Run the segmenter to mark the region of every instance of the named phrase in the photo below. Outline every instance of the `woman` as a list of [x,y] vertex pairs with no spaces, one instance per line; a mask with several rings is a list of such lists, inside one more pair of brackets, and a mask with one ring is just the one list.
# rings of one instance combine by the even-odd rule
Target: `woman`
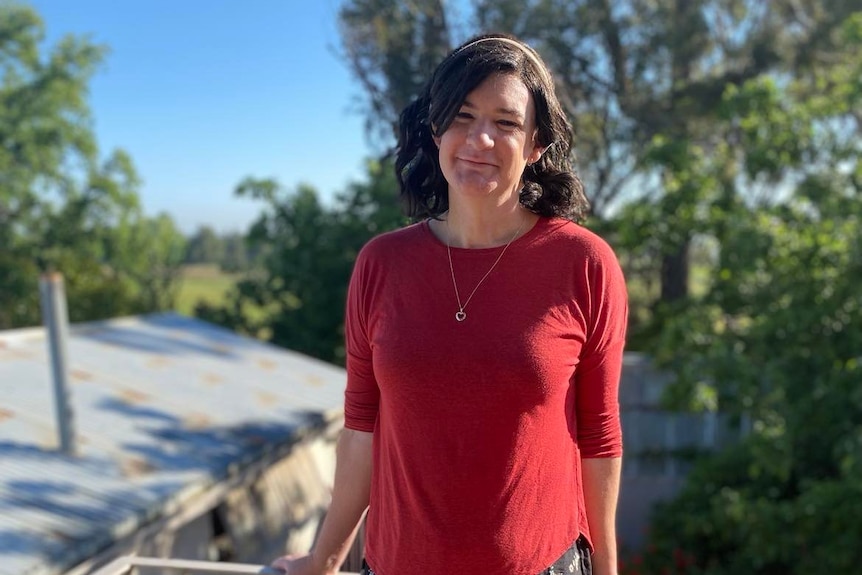
[[345,426],[337,447],[337,467],[331,506],[311,554],[280,559],[273,564],[291,574],[336,573],[363,513],[368,507],[364,572],[378,575],[459,573],[576,573],[616,574],[615,515],[622,451],[617,392],[625,334],[627,307],[624,280],[615,256],[605,242],[575,223],[588,210],[582,187],[571,166],[572,132],[555,94],[552,77],[536,52],[513,37],[485,34],[455,49],[437,68],[423,92],[401,115],[396,171],[408,212],[423,221],[373,239],[360,252],[351,280],[346,317],[347,371]]

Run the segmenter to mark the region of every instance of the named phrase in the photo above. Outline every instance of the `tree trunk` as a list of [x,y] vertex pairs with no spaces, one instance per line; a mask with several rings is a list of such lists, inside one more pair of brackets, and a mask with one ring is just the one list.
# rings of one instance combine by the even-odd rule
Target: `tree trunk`
[[688,296],[689,292],[689,264],[688,255],[690,240],[687,240],[672,253],[665,255],[662,260],[661,271],[661,302],[668,303],[678,301]]

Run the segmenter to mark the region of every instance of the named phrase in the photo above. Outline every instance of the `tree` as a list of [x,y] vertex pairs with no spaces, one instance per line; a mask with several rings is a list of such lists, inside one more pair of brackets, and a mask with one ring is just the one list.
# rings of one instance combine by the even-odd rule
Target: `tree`
[[214,264],[222,262],[225,256],[226,247],[223,239],[218,236],[214,229],[210,226],[205,225],[200,227],[189,239],[185,263],[197,264],[202,263]]
[[173,309],[179,287],[180,267],[187,252],[187,243],[185,238],[177,228],[171,217],[163,213],[153,218],[135,217],[119,223],[111,232],[115,253],[109,253],[106,261],[111,262],[110,271],[113,277],[130,281],[139,304],[145,311]]
[[[648,244],[658,257],[639,259],[658,263],[651,272],[658,276],[661,302],[681,301],[689,295],[688,248],[697,231],[687,214],[695,213],[705,202],[698,187],[676,187],[673,167],[649,160],[655,138],[662,137],[681,146],[685,141],[708,150],[714,144],[713,124],[725,89],[766,74],[788,73],[811,66],[830,46],[835,28],[854,7],[854,1],[800,3],[793,0],[762,2],[739,0],[675,0],[611,2],[607,0],[542,1],[529,3],[513,0],[474,0],[475,30],[497,30],[514,33],[540,50],[555,73],[559,92],[577,133],[579,165],[596,218],[603,220],[628,199],[647,203],[653,228],[626,231],[633,248]],[[450,3],[413,1],[403,8],[393,0],[352,0],[341,11],[342,39],[352,72],[365,89],[370,108],[369,123],[389,127],[406,101],[418,91],[417,77],[426,77],[449,46]],[[397,59],[402,53],[411,55],[405,62]],[[430,27],[434,34],[419,33]]]
[[[822,53],[812,74],[795,79],[754,79],[725,92],[721,106],[722,138],[729,143],[711,157],[690,153],[676,160],[687,162],[685,171],[711,180],[714,200],[703,218],[705,230],[719,240],[714,276],[701,300],[678,312],[665,326],[657,349],[659,361],[678,375],[669,399],[680,408],[715,409],[752,421],[750,432],[739,445],[697,466],[680,497],[657,513],[652,539],[656,549],[649,572],[662,573],[661,555],[678,548],[687,558],[686,573],[807,573],[814,569],[837,573],[855,573],[862,558],[858,542],[862,536],[862,440],[862,291],[862,148],[859,137],[862,121],[862,12],[845,19],[829,39],[833,45],[831,58]],[[725,188],[755,189],[780,182],[785,186],[780,202],[773,193],[744,197],[738,189],[729,194]]]
[[396,133],[398,116],[403,108],[419,93],[431,71],[450,49],[450,36],[448,12],[451,8],[440,0],[414,0],[395,2],[388,0],[354,0],[344,4],[338,14],[343,47],[348,64],[365,91],[366,99],[367,130],[389,142]]
[[[275,344],[336,363],[344,363],[343,322],[347,286],[354,261],[361,247],[374,235],[397,227],[406,222],[400,214],[392,166],[371,161],[368,165],[368,182],[352,183],[346,192],[337,196],[331,208],[322,204],[315,189],[307,185],[299,185],[295,190],[286,190],[276,181],[247,178],[238,185],[235,193],[261,201],[266,208],[250,229],[247,239],[251,247],[263,254],[262,266],[239,283],[229,296],[227,305],[221,308],[202,305],[195,311],[199,316],[246,333],[263,334]],[[256,314],[250,310],[264,310]]]
[[[113,151],[105,160],[100,160],[86,100],[88,81],[105,55],[105,48],[71,36],[63,38],[44,58],[39,49],[44,37],[42,22],[32,9],[9,3],[0,6],[0,201],[0,328],[39,324],[38,273],[49,270],[61,271],[66,279],[70,318],[77,321],[145,311],[168,305],[165,282],[142,284],[142,277],[132,274],[131,269],[144,269],[135,258],[145,257],[139,246],[150,246],[153,235],[124,251],[122,237],[130,226],[153,231],[165,229],[164,217],[156,221],[162,225],[151,227],[140,209],[137,196],[138,178],[131,160],[122,150]],[[159,259],[159,265],[172,266],[172,261]]]
[[244,235],[236,233],[221,237],[225,247],[225,253],[223,258],[220,263],[223,270],[230,273],[242,272],[248,270],[251,264],[251,260],[246,240]]

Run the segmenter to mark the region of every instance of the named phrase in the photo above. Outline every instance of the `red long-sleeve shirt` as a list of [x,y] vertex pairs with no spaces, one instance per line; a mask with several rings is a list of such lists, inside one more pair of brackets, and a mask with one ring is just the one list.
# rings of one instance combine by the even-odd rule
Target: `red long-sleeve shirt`
[[[626,286],[615,255],[605,242],[584,228],[565,220],[542,218],[529,232],[515,240],[466,306],[466,321],[456,322],[457,305],[445,245],[434,236],[426,222],[376,237],[360,251],[350,284],[346,322],[348,380],[345,405],[345,427],[374,433],[372,486],[366,537],[366,560],[378,575],[414,573],[539,573],[560,556],[581,533],[589,537],[581,479],[581,457],[620,457],[622,445],[617,394],[624,342],[627,310]],[[501,252],[497,249],[451,249],[456,280],[463,302]]]

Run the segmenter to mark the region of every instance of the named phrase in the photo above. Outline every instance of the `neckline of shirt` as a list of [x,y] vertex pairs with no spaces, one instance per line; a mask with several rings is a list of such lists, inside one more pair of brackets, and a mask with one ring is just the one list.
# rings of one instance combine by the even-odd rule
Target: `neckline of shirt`
[[[541,236],[546,232],[551,230],[560,225],[564,225],[568,220],[552,217],[539,217],[532,227],[511,243],[509,250],[525,247]],[[446,243],[440,240],[430,228],[430,218],[422,221],[421,224],[423,234],[433,245],[435,249],[446,251],[447,247]],[[456,253],[472,255],[485,255],[489,253],[497,253],[503,246],[499,246],[484,248],[467,248],[451,246],[452,253]]]

